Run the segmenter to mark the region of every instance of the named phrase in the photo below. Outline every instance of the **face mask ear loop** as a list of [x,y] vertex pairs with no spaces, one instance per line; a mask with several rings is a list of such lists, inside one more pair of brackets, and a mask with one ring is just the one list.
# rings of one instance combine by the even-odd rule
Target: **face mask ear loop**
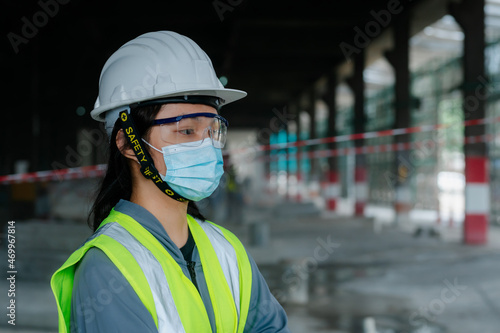
[[164,153],[159,149],[155,147],[148,142],[144,139],[142,138],[141,140],[153,149],[157,151],[162,154]]

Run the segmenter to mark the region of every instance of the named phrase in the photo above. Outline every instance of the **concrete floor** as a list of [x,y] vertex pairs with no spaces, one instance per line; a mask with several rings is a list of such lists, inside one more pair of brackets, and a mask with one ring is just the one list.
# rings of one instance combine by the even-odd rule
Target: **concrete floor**
[[[445,332],[462,333],[477,332],[486,333],[500,332],[500,229],[492,226],[489,233],[489,244],[484,246],[465,246],[460,243],[461,230],[446,228],[425,229],[418,238],[404,229],[388,226],[375,229],[371,220],[324,217],[317,219],[305,218],[284,220],[271,226],[271,242],[265,247],[248,247],[257,262],[266,262],[262,269],[271,287],[279,292],[284,289],[290,292],[284,297],[286,306],[296,304],[290,313],[291,325],[305,325],[309,322],[295,318],[317,318],[308,329],[298,326],[296,332],[363,332],[363,322],[368,318],[374,318],[378,332]],[[296,268],[293,277],[299,277],[305,286],[286,287],[283,282],[292,279],[285,269],[290,266]],[[269,274],[265,267],[275,267],[277,263],[284,263],[282,274]],[[326,251],[319,250],[326,242],[331,244],[331,252],[326,257]],[[296,311],[297,304],[307,309],[306,314]]]
[[[319,332],[331,333],[350,332],[397,333],[401,332],[426,333],[450,332],[455,333],[500,333],[500,230],[494,227],[490,229],[488,246],[465,246],[459,242],[460,230],[443,228],[439,237],[426,231],[417,237],[399,228],[391,226],[374,228],[371,219],[357,219],[329,216],[271,216],[261,211],[254,211],[251,221],[273,221],[269,228],[260,229],[263,236],[268,230],[270,239],[259,246],[252,245],[256,240],[251,234],[259,230],[246,224],[228,225],[244,242],[266,278],[271,290],[284,305],[289,317],[289,325],[292,332],[300,333]],[[16,289],[17,319],[15,328],[8,326],[5,317],[0,323],[0,333],[20,332],[29,333],[56,332],[57,321],[54,300],[46,280],[32,281],[27,277],[17,281]],[[0,290],[7,290],[7,280],[1,279]],[[0,307],[5,308],[7,300],[3,291]],[[1,249],[0,258],[6,258],[5,248]]]

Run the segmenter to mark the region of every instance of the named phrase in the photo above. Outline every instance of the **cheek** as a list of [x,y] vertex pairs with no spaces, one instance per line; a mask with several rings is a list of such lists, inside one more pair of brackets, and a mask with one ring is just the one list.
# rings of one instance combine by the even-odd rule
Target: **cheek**
[[[163,156],[163,154],[155,150],[148,146],[149,153],[153,160],[155,166],[159,173],[165,175],[166,173],[166,168]],[[149,135],[148,142],[153,146],[160,150],[165,145],[160,138],[159,127],[153,127]]]
[[166,175],[166,166],[164,161],[163,154],[160,153],[152,149],[149,149],[150,156],[152,157],[154,165],[160,174]]

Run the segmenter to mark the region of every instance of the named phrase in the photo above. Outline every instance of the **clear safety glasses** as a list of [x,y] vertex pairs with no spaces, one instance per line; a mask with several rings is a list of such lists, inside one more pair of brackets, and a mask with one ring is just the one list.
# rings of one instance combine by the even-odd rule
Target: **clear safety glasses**
[[226,140],[228,121],[224,118],[216,114],[210,113],[192,113],[169,118],[157,119],[153,121],[153,126],[159,126],[162,140],[171,144],[178,144],[188,146],[199,146],[207,139],[211,140],[213,146],[217,148],[223,148],[225,144]]

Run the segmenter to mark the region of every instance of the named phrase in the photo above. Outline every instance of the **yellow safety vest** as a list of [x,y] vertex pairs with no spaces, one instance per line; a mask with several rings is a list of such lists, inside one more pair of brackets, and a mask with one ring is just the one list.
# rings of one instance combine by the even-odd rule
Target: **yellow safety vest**
[[[103,251],[122,273],[135,291],[153,318],[159,332],[184,332],[188,333],[211,332],[211,327],[208,316],[199,292],[170,254],[155,237],[131,217],[113,209],[110,214],[102,223],[100,227],[86,243],[72,254],[64,264],[54,274],[51,280],[51,286],[57,302],[59,319],[59,332],[70,332],[71,303],[75,269],[77,264],[91,247],[96,247]],[[215,317],[217,333],[240,333],[244,330],[249,308],[252,279],[251,266],[246,252],[240,241],[229,231],[210,222],[198,221],[188,215],[188,224],[198,249]]]

